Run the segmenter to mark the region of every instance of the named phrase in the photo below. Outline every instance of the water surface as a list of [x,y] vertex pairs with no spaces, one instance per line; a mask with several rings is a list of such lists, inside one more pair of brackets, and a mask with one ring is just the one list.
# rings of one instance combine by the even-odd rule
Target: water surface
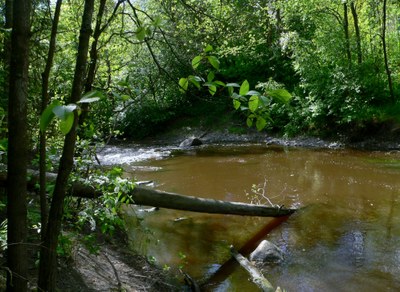
[[[132,160],[124,166],[129,174],[139,180],[153,180],[157,189],[203,197],[246,202],[255,201],[266,202],[261,193],[273,203],[286,206],[307,207],[270,233],[266,238],[278,246],[285,252],[285,260],[283,264],[267,268],[267,278],[275,285],[290,291],[400,291],[400,212],[399,208],[400,200],[400,152],[369,152],[350,150],[327,150],[288,148],[260,145],[206,147],[177,153],[171,150],[166,154],[139,161]],[[229,258],[228,246],[232,244],[239,248],[258,230],[271,219],[266,218],[203,214],[163,209],[151,214],[128,208],[127,217],[131,239],[136,249],[156,260],[159,264],[174,268],[180,267],[202,283]],[[248,275],[239,268],[224,281],[207,287],[211,291],[258,291],[257,287],[248,281]],[[253,185],[259,185],[258,196],[251,191]]]

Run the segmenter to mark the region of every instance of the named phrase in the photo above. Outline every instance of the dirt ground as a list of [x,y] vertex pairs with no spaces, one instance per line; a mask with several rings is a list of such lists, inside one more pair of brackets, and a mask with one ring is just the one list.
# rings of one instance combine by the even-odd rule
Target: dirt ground
[[73,262],[66,265],[62,265],[59,272],[57,287],[61,291],[125,291],[129,292],[134,291],[182,291],[178,281],[173,279],[171,275],[156,267],[147,262],[142,256],[130,254],[121,250],[117,247],[111,246],[102,246],[97,254],[92,254],[82,246],[80,245],[75,248],[73,255]]

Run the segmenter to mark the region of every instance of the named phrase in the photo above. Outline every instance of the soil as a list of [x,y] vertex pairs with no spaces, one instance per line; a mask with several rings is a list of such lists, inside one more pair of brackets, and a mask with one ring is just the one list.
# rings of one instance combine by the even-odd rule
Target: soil
[[141,256],[132,254],[121,249],[120,247],[107,245],[102,246],[97,254],[90,253],[83,245],[77,245],[73,253],[73,262],[68,264],[64,264],[60,267],[57,286],[60,291],[69,291],[73,292],[78,291],[145,291],[181,291],[178,281],[174,281],[171,275],[167,275],[165,272],[151,264],[147,260]]

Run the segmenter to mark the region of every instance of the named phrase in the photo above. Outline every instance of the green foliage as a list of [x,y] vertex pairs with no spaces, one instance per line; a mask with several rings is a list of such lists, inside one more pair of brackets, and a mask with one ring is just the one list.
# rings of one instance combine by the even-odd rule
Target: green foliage
[[[59,125],[61,133],[65,135],[69,133],[74,123],[75,116],[73,111],[78,110],[78,115],[80,112],[80,108],[75,104],[62,105],[57,99],[44,110],[40,118],[40,131],[45,132],[50,123],[55,116],[59,119]],[[84,95],[77,103],[83,104],[87,104],[95,102],[99,100],[102,93],[98,91],[92,91]]]

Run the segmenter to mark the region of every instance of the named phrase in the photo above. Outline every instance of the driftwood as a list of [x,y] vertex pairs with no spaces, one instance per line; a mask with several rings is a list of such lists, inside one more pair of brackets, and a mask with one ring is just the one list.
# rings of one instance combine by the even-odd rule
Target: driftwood
[[[289,215],[295,212],[297,209],[288,209],[279,207],[273,207],[262,205],[257,205],[237,202],[233,202],[196,197],[161,191],[148,188],[141,186],[135,186],[135,188],[126,195],[132,200],[127,203],[163,208],[189,211],[206,213],[227,214],[249,216],[274,217],[280,217]],[[86,185],[79,182],[74,182],[69,192],[70,195],[83,198],[94,198],[99,197],[103,194],[93,186]],[[35,186],[39,175],[34,171],[30,171],[30,179],[27,186]],[[6,186],[6,173],[0,173],[0,186]],[[53,173],[47,173],[47,181],[55,181],[57,175]]]
[[249,273],[251,277],[253,282],[263,291],[268,292],[274,292],[275,290],[272,285],[255,266],[250,262],[242,255],[235,250],[233,246],[231,246],[230,249],[231,254],[244,269]]

